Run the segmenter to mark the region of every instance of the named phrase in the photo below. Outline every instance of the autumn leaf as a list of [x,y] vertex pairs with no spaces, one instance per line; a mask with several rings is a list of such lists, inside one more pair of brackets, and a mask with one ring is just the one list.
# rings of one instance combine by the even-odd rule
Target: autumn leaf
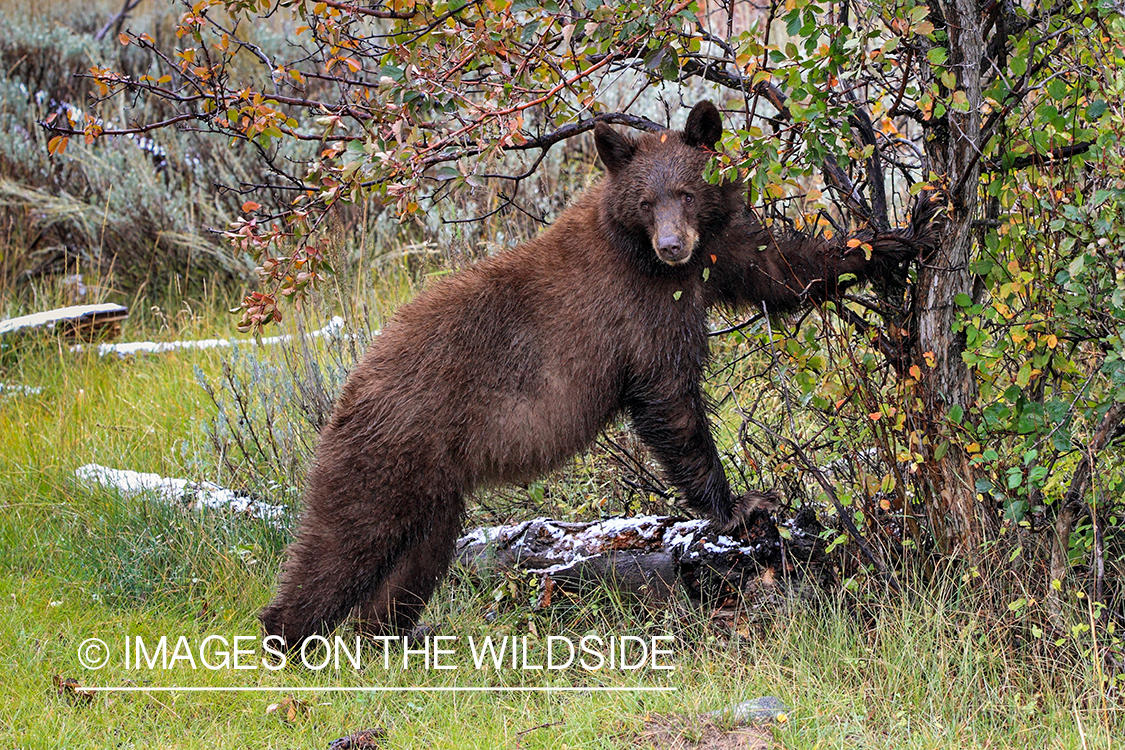
[[293,723],[299,718],[308,714],[311,708],[307,702],[301,700],[291,696],[285,696],[280,702],[268,705],[266,709],[266,714],[276,714],[279,718],[287,723]]

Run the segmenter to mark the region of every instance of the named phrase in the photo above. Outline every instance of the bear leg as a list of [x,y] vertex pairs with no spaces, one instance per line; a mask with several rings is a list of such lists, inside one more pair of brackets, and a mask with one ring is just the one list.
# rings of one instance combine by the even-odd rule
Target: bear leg
[[630,396],[628,409],[634,429],[662,465],[669,480],[680,492],[686,505],[725,527],[731,520],[735,505],[724,470],[710,431],[704,399],[696,383],[673,383],[664,390],[677,395],[670,397],[655,388]]
[[346,524],[333,525],[308,516],[302,522],[296,541],[292,544],[276,596],[259,616],[266,634],[283,637],[287,648],[293,649],[309,636],[328,633],[345,618],[354,606],[368,599],[388,570],[396,561],[403,546],[403,534],[388,535],[384,528]]
[[439,503],[425,531],[417,537],[417,541],[402,553],[380,584],[374,595],[359,608],[359,630],[369,635],[407,635],[412,631],[432,595],[451,564],[461,528],[462,502],[458,498]]

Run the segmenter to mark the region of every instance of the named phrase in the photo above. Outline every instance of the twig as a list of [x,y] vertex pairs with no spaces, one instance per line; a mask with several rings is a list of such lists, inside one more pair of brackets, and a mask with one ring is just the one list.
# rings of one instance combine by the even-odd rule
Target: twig
[[108,34],[111,27],[115,27],[115,33],[120,33],[123,24],[129,13],[139,5],[142,0],[125,0],[122,10],[108,20],[106,24],[95,34],[94,41],[101,41]]

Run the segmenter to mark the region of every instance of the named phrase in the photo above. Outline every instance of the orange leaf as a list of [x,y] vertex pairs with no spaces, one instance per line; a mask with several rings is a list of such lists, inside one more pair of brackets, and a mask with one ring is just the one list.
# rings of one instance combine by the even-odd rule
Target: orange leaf
[[918,380],[921,376],[921,372],[920,368],[916,365],[912,365],[909,369],[910,376]]
[[66,148],[68,140],[68,136],[56,136],[49,140],[47,148],[50,155],[58,155],[63,153]]
[[878,421],[882,415],[879,411],[874,413],[870,413],[868,416],[871,421]]
[[128,45],[130,42],[130,40],[127,33],[121,32],[118,37],[119,42],[123,45]]
[[246,201],[242,206],[242,212],[250,212],[258,210],[261,206],[257,203],[253,201]]
[[862,243],[861,239],[856,238],[852,238],[847,241],[847,246],[850,248],[854,248],[859,247]]

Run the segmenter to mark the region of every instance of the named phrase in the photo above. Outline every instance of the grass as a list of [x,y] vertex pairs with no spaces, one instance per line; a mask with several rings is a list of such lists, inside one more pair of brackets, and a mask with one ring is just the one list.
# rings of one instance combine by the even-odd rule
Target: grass
[[[183,660],[173,670],[125,668],[122,640],[140,636],[151,650],[160,635],[185,638],[196,650],[207,635],[257,637],[256,613],[267,601],[289,530],[215,512],[201,514],[77,485],[72,471],[88,462],[172,476],[218,478],[219,469],[203,428],[215,411],[196,378],[217,378],[226,352],[183,352],[124,360],[71,353],[57,342],[6,353],[3,381],[42,388],[38,394],[0,396],[0,639],[5,688],[0,697],[0,737],[6,747],[324,747],[335,738],[378,725],[388,730],[387,747],[632,747],[648,716],[697,714],[761,695],[776,695],[792,708],[786,723],[772,727],[775,745],[788,748],[1111,747],[1122,731],[1121,714],[1099,696],[1093,676],[1061,659],[1037,659],[1010,644],[968,597],[951,591],[865,605],[783,599],[752,616],[747,610],[731,631],[709,623],[709,613],[683,602],[652,609],[598,595],[533,611],[524,582],[452,577],[437,595],[427,617],[456,639],[452,670],[384,668],[379,657],[357,670],[190,669]],[[586,635],[673,635],[673,671],[562,671],[474,668],[467,638],[529,636],[536,662],[548,634],[578,638]],[[316,693],[299,688],[368,685],[407,687],[571,686],[676,687],[668,693]],[[131,323],[125,337],[226,334],[231,322],[194,306],[196,314],[142,316]],[[99,686],[290,687],[281,692],[59,693],[52,681],[57,676]],[[78,662],[78,644],[97,636],[112,648],[109,666],[92,672]],[[409,290],[400,284],[369,308],[387,310]],[[553,480],[590,483],[588,475]],[[289,696],[297,701],[268,711]]]

